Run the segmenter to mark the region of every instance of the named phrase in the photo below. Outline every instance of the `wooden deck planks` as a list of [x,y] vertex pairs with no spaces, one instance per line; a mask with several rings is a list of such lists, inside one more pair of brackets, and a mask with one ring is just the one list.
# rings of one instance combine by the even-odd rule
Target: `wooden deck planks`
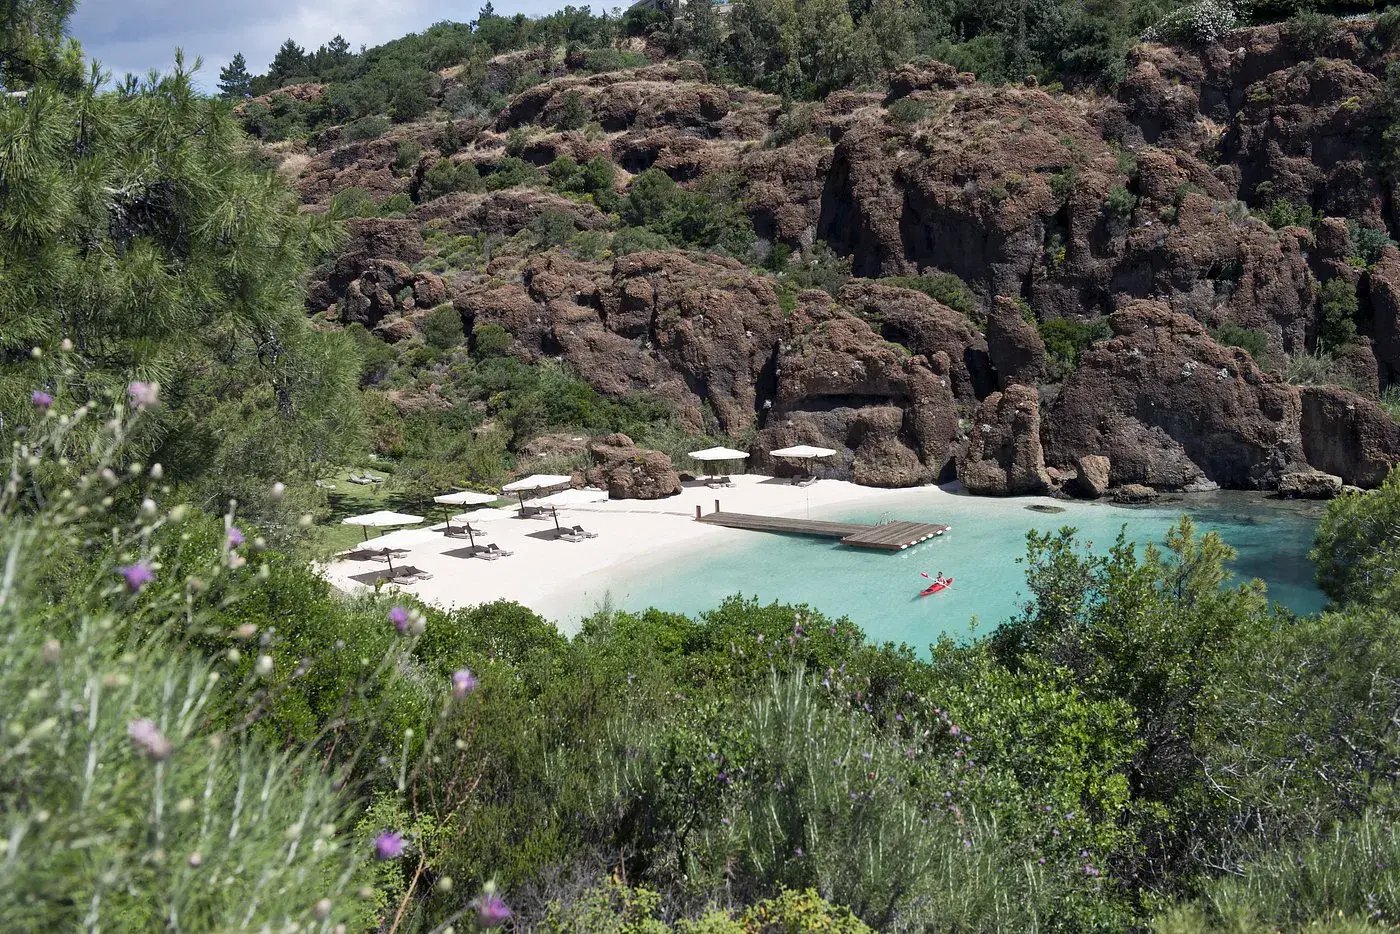
[[719,511],[699,517],[699,521],[737,529],[818,536],[839,539],[846,546],[882,550],[902,550],[948,532],[949,526],[909,521],[897,521],[873,525],[748,514]]

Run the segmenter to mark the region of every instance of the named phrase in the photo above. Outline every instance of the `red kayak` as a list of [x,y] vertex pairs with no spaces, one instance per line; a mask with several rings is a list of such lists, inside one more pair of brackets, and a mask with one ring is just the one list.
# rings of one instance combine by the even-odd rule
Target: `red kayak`
[[938,593],[948,588],[953,584],[954,578],[951,577],[940,581],[935,581],[920,592],[920,596],[927,596]]

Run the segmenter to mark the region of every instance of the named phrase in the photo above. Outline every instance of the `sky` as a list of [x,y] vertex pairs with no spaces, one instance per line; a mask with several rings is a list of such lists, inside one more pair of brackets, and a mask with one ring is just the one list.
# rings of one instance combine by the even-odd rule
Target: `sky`
[[[205,63],[198,76],[200,85],[211,90],[217,81],[219,69],[242,50],[252,74],[264,72],[281,43],[289,37],[311,51],[340,32],[356,50],[362,44],[373,46],[445,20],[468,22],[486,0],[230,0],[81,0],[69,28],[90,56],[118,78],[128,72],[143,74],[152,68],[168,70],[177,47],[183,49],[188,63],[201,56]],[[565,6],[565,0],[501,0],[495,4],[496,13],[537,15]]]

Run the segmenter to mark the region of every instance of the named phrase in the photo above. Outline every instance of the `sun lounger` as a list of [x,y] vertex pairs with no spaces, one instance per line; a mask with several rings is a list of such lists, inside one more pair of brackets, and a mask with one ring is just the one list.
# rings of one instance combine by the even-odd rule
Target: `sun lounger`
[[501,549],[498,545],[493,543],[485,546],[476,552],[476,557],[492,560],[512,555],[513,551]]
[[454,526],[448,523],[443,530],[445,535],[455,537],[469,537],[469,529],[471,536],[478,538],[485,538],[487,533],[479,529],[465,525],[459,526]]
[[730,477],[726,476],[710,477],[706,481],[706,485],[712,488],[732,488],[734,484]]
[[815,475],[807,475],[798,477],[793,480],[794,485],[805,487],[810,485],[816,482],[817,478]]
[[348,482],[357,485],[368,485],[374,482],[372,479],[356,475],[352,475],[348,478]]
[[407,583],[431,579],[433,575],[414,566],[407,566],[393,569],[385,578],[396,583]]
[[584,529],[580,526],[575,526],[563,530],[558,537],[564,540],[572,542],[580,542],[584,540],[598,537],[597,533],[591,532]]

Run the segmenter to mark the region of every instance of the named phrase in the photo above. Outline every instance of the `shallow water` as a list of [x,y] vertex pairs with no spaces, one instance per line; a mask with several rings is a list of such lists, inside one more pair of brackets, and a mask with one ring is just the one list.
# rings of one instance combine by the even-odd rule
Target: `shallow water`
[[[1326,601],[1313,582],[1313,567],[1307,556],[1320,510],[1316,506],[1281,503],[1246,494],[1225,493],[1193,496],[1168,504],[1134,508],[1033,498],[998,500],[915,491],[883,502],[876,508],[814,510],[810,517],[853,521],[918,520],[950,524],[953,530],[941,538],[895,554],[847,548],[829,540],[751,532],[739,541],[630,569],[606,582],[607,598],[619,609],[659,608],[691,613],[714,607],[735,592],[769,601],[805,603],[832,615],[846,615],[862,627],[872,641],[904,642],[922,650],[941,634],[965,636],[974,617],[981,632],[1012,616],[1025,601],[1023,558],[1027,530],[1050,531],[1070,525],[1097,551],[1107,550],[1122,528],[1134,543],[1159,542],[1182,513],[1192,515],[1200,529],[1218,532],[1239,554],[1232,568],[1240,579],[1259,578],[1268,585],[1270,598],[1298,612],[1316,612]],[[955,586],[940,594],[920,599],[921,571],[955,576]]]

